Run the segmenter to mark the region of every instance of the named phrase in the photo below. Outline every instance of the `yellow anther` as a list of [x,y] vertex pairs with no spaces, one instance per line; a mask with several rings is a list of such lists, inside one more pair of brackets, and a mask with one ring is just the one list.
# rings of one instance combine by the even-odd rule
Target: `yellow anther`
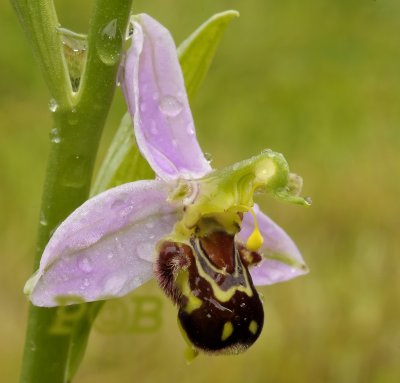
[[262,236],[258,226],[258,221],[255,213],[252,208],[251,210],[250,208],[251,215],[252,213],[254,220],[254,227],[253,231],[247,240],[246,245],[247,248],[252,251],[256,251],[260,249],[264,241],[264,240],[263,236]]

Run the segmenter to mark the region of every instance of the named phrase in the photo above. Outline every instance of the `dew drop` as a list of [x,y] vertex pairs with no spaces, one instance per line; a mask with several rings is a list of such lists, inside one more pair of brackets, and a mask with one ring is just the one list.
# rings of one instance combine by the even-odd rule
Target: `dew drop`
[[173,147],[177,148],[178,147],[178,143],[176,139],[172,139],[172,143]]
[[192,123],[190,123],[189,125],[188,123],[187,129],[187,133],[191,136],[193,136],[195,133],[195,131]]
[[310,196],[306,196],[308,197],[305,197],[305,200],[308,205],[311,205],[312,203],[312,198]]
[[111,207],[119,217],[125,217],[130,214],[131,214],[133,207],[133,206],[126,203],[127,202],[121,199],[118,199],[112,203]]
[[98,55],[101,61],[106,65],[110,66],[115,65],[118,61],[120,57],[121,46],[122,42],[122,35],[118,23],[118,19],[113,19],[102,28],[99,32],[100,36],[97,40],[96,46]]
[[156,91],[153,95],[153,100],[158,100],[159,99],[159,95]]
[[142,259],[147,260],[151,257],[154,251],[154,245],[145,241],[137,246],[137,253],[138,257]]
[[83,290],[85,290],[90,284],[89,280],[86,277],[83,281],[83,284],[80,285],[80,289]]
[[50,99],[49,104],[49,110],[53,113],[57,111],[58,110],[58,106],[59,106],[56,100],[54,99]]
[[92,270],[93,269],[92,264],[89,258],[84,256],[78,259],[78,266],[80,270],[86,273],[90,273]]
[[182,105],[175,97],[171,96],[166,96],[161,99],[159,106],[160,111],[164,114],[170,117],[174,117],[180,114],[182,110]]
[[111,205],[112,210],[113,209],[117,209],[118,210],[125,206],[125,201],[121,199],[119,199],[115,200]]
[[146,104],[142,103],[140,106],[140,110],[141,112],[145,112],[147,107]]
[[114,275],[107,279],[105,283],[104,289],[106,294],[115,295],[119,293],[123,288],[126,282],[126,277],[123,275]]
[[152,229],[154,227],[154,223],[152,222],[147,222],[146,225],[147,228]]
[[134,32],[134,26],[133,22],[129,22],[126,34],[125,39],[128,40],[133,36]]
[[114,254],[113,253],[109,253],[107,256],[108,259],[112,259],[114,256]]
[[67,64],[71,83],[73,92],[77,92],[79,88],[81,77],[84,67],[86,61],[87,53],[87,35],[78,34],[67,29],[63,28],[58,28],[58,32],[61,36],[64,54]]
[[78,123],[78,119],[77,112],[76,108],[73,108],[71,111],[70,115],[68,117],[68,123],[71,125],[76,125]]
[[138,277],[134,277],[136,278],[133,278],[133,286],[137,287],[143,284],[143,282],[142,278]]
[[210,162],[212,161],[212,155],[209,153],[205,152],[204,155],[205,159]]
[[48,224],[48,223],[43,211],[41,211],[40,214],[40,222],[39,220],[40,225],[45,226],[49,225]]
[[152,119],[151,124],[150,130],[153,135],[157,135],[158,134],[158,130],[156,126],[156,122],[153,120]]
[[271,149],[267,148],[268,149],[264,149],[260,152],[263,154],[267,154],[269,158],[273,159],[274,157],[275,159],[276,155]]
[[52,128],[54,129],[51,129],[49,136],[52,143],[56,143],[57,144],[61,142],[61,139],[59,130],[56,128]]
[[63,175],[61,180],[64,186],[73,188],[77,188],[82,186],[86,182],[89,164],[87,157],[80,155],[71,155],[67,162],[67,164],[64,169]]

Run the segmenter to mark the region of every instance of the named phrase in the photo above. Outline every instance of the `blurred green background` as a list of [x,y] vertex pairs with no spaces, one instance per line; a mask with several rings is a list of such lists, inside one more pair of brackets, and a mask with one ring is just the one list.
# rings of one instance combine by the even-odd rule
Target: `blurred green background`
[[[207,380],[233,383],[248,382],[400,382],[400,265],[399,238],[400,152],[400,2],[396,0],[302,0],[146,0],[134,0],[134,11],[150,13],[170,29],[178,43],[214,12],[235,8],[242,14],[228,29],[206,81],[192,103],[199,139],[204,150],[212,154],[214,167],[221,167],[269,148],[284,153],[293,170],[305,179],[304,195],[312,195],[314,203],[310,209],[280,204],[268,198],[260,198],[260,203],[270,216],[289,232],[300,248],[311,270],[309,275],[284,284],[261,288],[265,298],[266,314],[265,328],[260,340],[242,356],[218,357],[201,356],[187,367],[183,358],[184,343],[176,327],[176,311],[152,281],[135,293],[158,295],[163,302],[162,323],[159,331],[149,334],[120,333],[107,335],[94,331],[86,355],[75,381],[79,383],[99,382],[203,382]],[[49,95],[19,24],[9,4],[4,0],[0,4],[0,77],[0,254],[2,258],[0,300],[0,381],[16,382],[19,372],[28,306],[21,288],[31,272],[41,192],[47,156],[51,121],[48,106]],[[59,0],[57,4],[63,26],[85,33],[91,1]],[[118,90],[101,147],[100,159],[126,107]]]

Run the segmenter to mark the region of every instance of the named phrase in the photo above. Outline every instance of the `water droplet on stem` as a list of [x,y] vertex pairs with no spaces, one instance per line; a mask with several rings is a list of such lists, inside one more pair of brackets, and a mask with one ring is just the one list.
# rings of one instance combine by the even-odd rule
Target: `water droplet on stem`
[[61,139],[59,130],[56,128],[52,128],[54,129],[51,129],[49,136],[52,143],[56,143],[57,144],[61,142]]
[[116,64],[119,60],[121,53],[122,39],[122,35],[118,23],[118,19],[113,19],[102,28],[99,32],[100,35],[97,41],[96,46],[98,55],[101,61],[106,65],[112,66]]
[[57,111],[59,105],[58,104],[56,100],[54,99],[50,99],[48,106],[49,104],[49,110],[53,113]]

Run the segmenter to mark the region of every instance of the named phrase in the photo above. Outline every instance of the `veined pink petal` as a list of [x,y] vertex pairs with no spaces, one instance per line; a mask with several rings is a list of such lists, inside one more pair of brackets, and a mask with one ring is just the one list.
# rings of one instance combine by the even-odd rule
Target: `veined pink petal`
[[[262,213],[257,205],[253,205],[257,217],[260,231],[264,239],[263,247],[259,251],[264,257],[260,264],[250,269],[250,273],[255,285],[268,285],[289,280],[296,277],[307,273],[308,269],[296,245],[284,230],[263,213]],[[240,239],[244,244],[254,229],[254,220],[251,213],[245,213],[243,220],[242,228],[238,235],[239,241]]]
[[134,22],[134,32],[132,45],[126,56],[121,81],[122,87],[130,112],[134,117],[135,136],[139,148],[158,176],[165,180],[171,180],[179,178],[200,178],[212,169],[203,154],[196,137],[193,120],[187,96],[184,82],[174,42],[168,30],[147,14],[142,14],[137,17],[138,22]]
[[89,200],[72,213],[58,228],[50,240],[43,254],[38,272],[27,282],[26,289],[33,304],[40,306],[54,306],[60,303],[56,298],[60,296],[73,296],[85,301],[91,301],[124,295],[145,282],[152,277],[152,266],[156,243],[161,238],[171,232],[182,211],[177,206],[167,203],[168,187],[163,181],[137,181],[111,189]]

